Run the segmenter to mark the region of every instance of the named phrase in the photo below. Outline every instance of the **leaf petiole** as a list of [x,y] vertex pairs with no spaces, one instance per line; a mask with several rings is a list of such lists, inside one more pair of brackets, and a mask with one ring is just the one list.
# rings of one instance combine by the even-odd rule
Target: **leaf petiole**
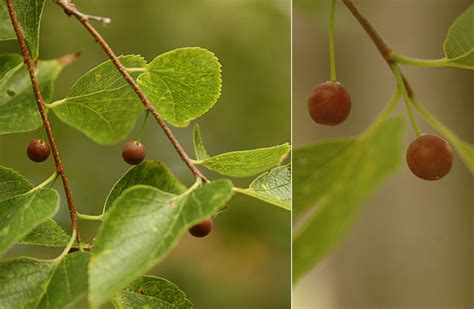
[[90,215],[82,214],[78,212],[77,213],[77,217],[83,220],[92,221],[102,221],[104,216],[103,214],[99,215]]
[[184,195],[188,194],[199,187],[202,183],[202,179],[198,177],[196,177],[196,180],[192,186],[188,188],[189,189],[185,191],[182,195]]
[[146,72],[146,68],[142,68],[136,67],[138,68],[126,68],[127,72],[131,73],[136,72]]
[[51,103],[45,103],[45,105],[46,107],[51,109],[59,105],[60,105],[66,101],[65,99],[60,99],[62,100],[58,100]]
[[235,192],[241,193],[245,194],[248,189],[246,189],[238,187],[234,187],[231,189]]
[[38,185],[26,193],[31,193],[35,191],[45,187],[52,183],[57,179],[58,175],[57,171],[54,171],[52,175],[48,177],[48,178]]
[[60,261],[67,255],[69,251],[72,247],[73,246],[76,239],[76,235],[77,233],[76,229],[73,229],[71,237],[69,242],[63,251],[59,256],[54,259],[54,261]]
[[421,67],[453,67],[467,69],[474,69],[474,66],[465,65],[451,61],[455,59],[444,58],[438,59],[426,59],[414,58],[394,53],[391,53],[391,60],[396,63],[409,65]]

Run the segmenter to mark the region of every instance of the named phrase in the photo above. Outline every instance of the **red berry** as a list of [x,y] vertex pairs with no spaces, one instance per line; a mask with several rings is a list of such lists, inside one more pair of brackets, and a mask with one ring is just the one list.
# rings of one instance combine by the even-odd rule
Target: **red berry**
[[442,138],[436,135],[430,134],[423,134],[415,139],[409,146],[407,150],[406,157],[407,163],[411,171],[420,178],[427,180],[436,180],[440,179],[449,173],[453,163],[454,156],[452,147]]
[[208,219],[196,225],[189,229],[190,234],[196,237],[204,237],[208,235],[211,231],[213,226],[213,221],[212,219]]
[[42,140],[38,139],[34,139],[29,142],[29,143],[27,147],[27,154],[30,159],[35,162],[42,162],[48,159],[48,158],[50,154],[50,147],[47,143]]
[[310,116],[316,123],[324,125],[329,125],[333,126],[342,123],[349,115],[351,108],[351,99],[349,94],[345,87],[338,82],[332,81],[327,81],[316,86],[313,90],[308,100],[308,108]]
[[122,149],[122,156],[124,160],[128,163],[132,165],[134,165],[138,164],[143,161],[146,155],[146,153],[145,148],[143,144],[137,141],[130,141],[125,144],[124,145]]

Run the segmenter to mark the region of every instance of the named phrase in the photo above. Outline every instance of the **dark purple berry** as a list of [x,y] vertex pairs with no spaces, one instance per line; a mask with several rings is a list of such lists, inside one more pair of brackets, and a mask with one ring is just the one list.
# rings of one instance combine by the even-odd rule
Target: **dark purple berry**
[[143,144],[137,141],[130,141],[125,144],[124,145],[122,149],[122,156],[124,160],[128,163],[132,165],[134,165],[138,164],[143,161],[146,155],[146,153],[145,148]]
[[329,125],[333,126],[342,123],[349,115],[351,108],[351,99],[347,90],[339,82],[331,81],[327,81],[316,86],[313,90],[308,100],[308,108],[310,116],[316,123],[324,125]]
[[42,162],[48,159],[49,156],[51,151],[50,150],[50,146],[45,141],[38,139],[34,139],[29,142],[29,143],[27,147],[27,154],[30,159],[35,162]]
[[212,219],[208,219],[196,225],[189,229],[190,234],[196,237],[204,237],[208,235],[211,231],[213,226],[213,221]]
[[442,138],[436,135],[430,134],[423,134],[414,140],[409,146],[407,150],[406,157],[407,163],[411,171],[417,176],[425,180],[436,180],[440,179],[449,173],[453,163],[454,156],[452,147]]

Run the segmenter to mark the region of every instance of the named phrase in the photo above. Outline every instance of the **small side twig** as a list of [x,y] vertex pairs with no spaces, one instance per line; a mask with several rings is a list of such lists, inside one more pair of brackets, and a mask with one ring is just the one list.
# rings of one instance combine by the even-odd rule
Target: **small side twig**
[[[346,6],[357,20],[362,27],[369,36],[386,62],[393,71],[392,66],[392,53],[393,53],[392,49],[386,42],[380,34],[375,27],[363,14],[357,7],[352,0],[342,0]],[[413,97],[414,93],[410,85],[403,74],[401,73],[403,81],[409,97]]]
[[[84,14],[80,12],[77,13],[81,14],[84,18],[91,20],[97,21],[103,24],[104,26],[107,25],[111,24],[112,20],[111,19],[107,17],[99,16]],[[72,0],[54,0],[55,3],[59,4],[59,2],[66,2],[68,6],[75,6],[75,5]],[[64,10],[66,14],[70,16],[71,15],[68,10]]]
[[85,15],[86,18],[90,20],[94,20],[99,22],[103,24],[104,25],[108,25],[113,21],[110,18],[106,17],[97,16],[91,15]]
[[146,110],[150,112],[162,129],[178,153],[181,158],[194,175],[206,182],[209,180],[198,170],[175,136],[164,120],[154,107],[151,102],[140,89],[138,85],[128,71],[121,63],[109,45],[95,28],[90,24],[88,15],[82,13],[76,8],[75,4],[67,0],[56,0],[56,3],[63,8],[67,15],[74,16],[86,29],[95,39],[116,67],[120,73],[133,89],[143,104]]
[[61,177],[66,197],[70,215],[73,230],[76,232],[76,239],[79,244],[81,241],[77,220],[77,211],[74,204],[70,187],[68,181],[59,153],[58,148],[55,142],[51,126],[45,110],[45,102],[41,94],[36,77],[35,66],[30,56],[29,51],[20,26],[13,3],[13,0],[6,0],[7,4],[9,15],[21,49],[22,51],[23,57],[28,69],[29,74],[37,104],[52,150],[55,163],[56,171]]

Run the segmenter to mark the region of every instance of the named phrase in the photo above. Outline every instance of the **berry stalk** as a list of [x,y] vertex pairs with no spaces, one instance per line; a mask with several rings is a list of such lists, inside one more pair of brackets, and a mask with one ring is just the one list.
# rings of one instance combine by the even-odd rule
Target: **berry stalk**
[[81,239],[77,221],[77,211],[75,207],[69,183],[59,153],[58,148],[55,142],[51,126],[46,111],[44,98],[42,97],[36,77],[35,67],[30,55],[26,42],[19,23],[13,3],[13,0],[7,0],[6,2],[10,18],[22,52],[25,63],[26,63],[32,86],[39,112],[41,116],[45,130],[47,134],[49,142],[51,146],[57,172],[61,177],[67,201],[73,230],[76,232],[76,239],[79,244]]
[[394,72],[396,79],[398,88],[402,95],[403,96],[407,112],[409,116],[410,121],[417,137],[421,135],[421,131],[418,125],[415,117],[412,111],[410,98],[409,96],[399,68],[396,64],[392,64],[392,71]]
[[330,5],[329,26],[329,43],[330,65],[330,73],[331,81],[337,81],[336,74],[335,52],[334,33],[334,24],[335,10],[336,0],[331,0]]

